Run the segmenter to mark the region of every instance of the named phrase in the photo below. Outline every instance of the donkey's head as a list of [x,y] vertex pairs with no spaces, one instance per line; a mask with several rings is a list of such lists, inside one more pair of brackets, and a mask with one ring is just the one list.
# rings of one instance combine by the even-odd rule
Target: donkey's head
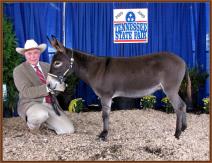
[[56,50],[56,51],[52,59],[52,60],[49,73],[48,72],[47,83],[50,87],[52,89],[53,89],[59,81],[61,83],[64,82],[68,74],[71,74],[73,71],[73,62],[74,64],[73,51],[70,49],[68,49],[61,44],[53,35],[51,40],[47,37],[50,43]]

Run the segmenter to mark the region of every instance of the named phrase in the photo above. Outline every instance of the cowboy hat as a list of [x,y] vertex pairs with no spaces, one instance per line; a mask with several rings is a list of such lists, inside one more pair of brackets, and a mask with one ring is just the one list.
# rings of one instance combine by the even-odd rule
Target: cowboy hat
[[42,52],[41,53],[46,49],[47,45],[46,44],[42,44],[38,45],[32,38],[31,40],[27,40],[24,46],[24,48],[17,47],[16,50],[17,52],[23,55],[24,55],[25,51],[33,49],[38,49]]

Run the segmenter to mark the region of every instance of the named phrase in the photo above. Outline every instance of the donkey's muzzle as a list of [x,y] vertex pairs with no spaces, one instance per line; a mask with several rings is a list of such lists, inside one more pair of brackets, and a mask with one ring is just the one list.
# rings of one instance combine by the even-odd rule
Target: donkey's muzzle
[[56,78],[51,75],[49,75],[48,74],[47,79],[46,83],[47,81],[47,86],[50,90],[55,91],[64,92],[65,88],[66,88],[66,84],[63,82],[61,82]]

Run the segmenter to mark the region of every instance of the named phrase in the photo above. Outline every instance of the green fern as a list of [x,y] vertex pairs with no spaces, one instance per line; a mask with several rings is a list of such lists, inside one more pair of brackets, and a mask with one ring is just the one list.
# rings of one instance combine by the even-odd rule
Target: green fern
[[14,107],[16,104],[18,93],[14,84],[13,77],[13,69],[23,61],[23,57],[19,54],[17,53],[15,49],[17,45],[17,42],[15,34],[13,30],[13,26],[11,21],[8,18],[4,17],[3,18],[3,83],[6,84],[7,88],[7,97],[6,101],[10,112],[13,112]]

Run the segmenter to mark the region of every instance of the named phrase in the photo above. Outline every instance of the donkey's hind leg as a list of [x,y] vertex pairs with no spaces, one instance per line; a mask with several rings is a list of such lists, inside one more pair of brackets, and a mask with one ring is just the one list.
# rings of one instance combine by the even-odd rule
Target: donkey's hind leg
[[174,91],[176,93],[170,92],[165,92],[171,103],[175,111],[177,116],[176,125],[175,137],[178,139],[179,139],[179,135],[180,137],[182,131],[183,131],[187,128],[186,115],[186,105],[185,103],[178,94]]

